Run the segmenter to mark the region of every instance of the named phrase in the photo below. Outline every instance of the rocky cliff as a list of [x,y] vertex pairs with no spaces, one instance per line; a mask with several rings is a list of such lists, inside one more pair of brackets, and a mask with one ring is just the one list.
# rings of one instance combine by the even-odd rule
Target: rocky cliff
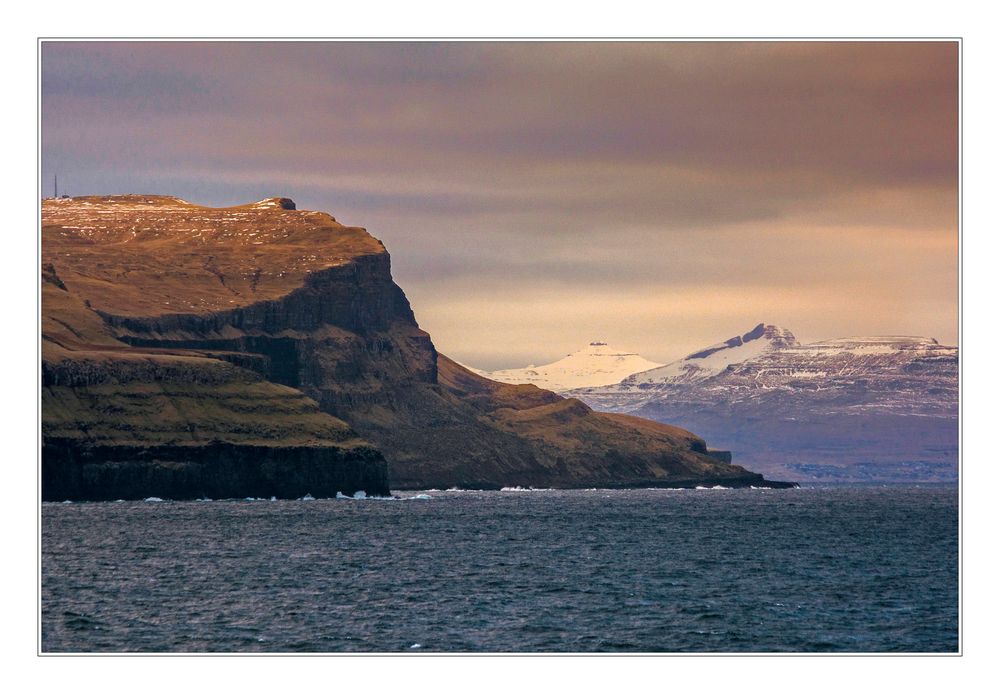
[[341,225],[328,214],[296,210],[290,199],[274,198],[235,208],[209,209],[164,196],[119,196],[47,200],[43,204],[43,490],[44,498],[115,498],[129,496],[250,496],[388,492],[387,478],[395,488],[528,485],[543,486],[764,484],[762,477],[708,454],[704,441],[687,431],[630,417],[595,413],[583,403],[532,387],[506,386],[477,376],[437,353],[429,336],[419,328],[404,294],[392,280],[386,248],[363,229]]

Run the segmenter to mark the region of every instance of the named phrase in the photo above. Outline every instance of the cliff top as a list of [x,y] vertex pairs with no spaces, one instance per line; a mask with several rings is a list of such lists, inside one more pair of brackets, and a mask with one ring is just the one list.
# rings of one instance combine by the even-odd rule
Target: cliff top
[[48,199],[42,201],[42,261],[52,265],[62,282],[96,309],[119,315],[150,316],[177,313],[205,313],[236,308],[283,296],[303,285],[306,275],[350,262],[360,256],[386,253],[384,246],[362,228],[343,226],[327,213],[297,210],[291,199],[274,197],[235,207],[215,208],[196,205],[175,197],[154,195],[122,195]]

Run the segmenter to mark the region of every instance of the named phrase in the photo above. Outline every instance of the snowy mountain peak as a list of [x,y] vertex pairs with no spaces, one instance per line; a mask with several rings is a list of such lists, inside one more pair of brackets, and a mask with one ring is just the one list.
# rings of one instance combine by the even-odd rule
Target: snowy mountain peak
[[749,331],[698,351],[665,366],[633,375],[623,381],[624,386],[639,386],[652,383],[687,383],[701,381],[719,374],[732,364],[743,362],[771,350],[795,346],[799,344],[794,335],[788,330],[775,325],[760,323]]
[[751,330],[741,336],[736,336],[720,344],[689,356],[688,358],[701,358],[697,355],[707,356],[706,352],[710,353],[719,349],[730,347],[737,347],[756,340],[761,340],[767,342],[776,347],[794,346],[798,343],[794,335],[789,330],[770,324],[760,323]]
[[479,373],[494,380],[518,384],[534,384],[541,388],[557,391],[562,391],[578,388],[602,386],[617,383],[631,374],[656,368],[662,365],[646,359],[634,352],[616,348],[603,341],[594,340],[583,348],[549,364]]
[[593,341],[583,348],[566,356],[581,355],[606,356],[613,357],[622,357],[639,356],[637,353],[619,349],[609,345],[607,342],[599,341]]

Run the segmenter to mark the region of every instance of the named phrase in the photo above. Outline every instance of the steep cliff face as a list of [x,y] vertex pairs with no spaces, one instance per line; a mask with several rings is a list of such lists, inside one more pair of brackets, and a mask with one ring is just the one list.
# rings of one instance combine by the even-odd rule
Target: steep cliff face
[[[530,391],[482,379],[437,353],[428,335],[419,329],[404,294],[391,279],[389,257],[381,243],[359,228],[342,226],[327,214],[295,210],[291,200],[276,198],[234,208],[211,209],[156,195],[44,201],[43,208],[43,261],[48,279],[43,299],[44,377],[43,421],[50,460],[86,460],[118,471],[128,461],[152,459],[129,447],[160,444],[157,461],[198,460],[207,479],[209,441],[251,446],[258,466],[285,455],[299,458],[307,479],[319,458],[300,449],[327,447],[330,470],[340,469],[353,486],[367,479],[369,494],[385,488],[376,447],[388,462],[393,487],[534,485],[563,486],[693,483],[762,484],[762,477],[708,455],[703,441],[685,431],[632,418],[597,414],[582,404],[533,387]],[[158,414],[136,423],[142,397],[170,404],[173,418]],[[95,416],[113,429],[127,422],[128,435],[90,426]],[[244,484],[260,486],[263,473],[252,473]],[[223,456],[229,466],[240,466],[239,453]],[[101,414],[101,403],[117,401],[116,410]],[[247,409],[259,413],[259,423],[239,415]],[[370,473],[346,472],[350,460]],[[261,457],[264,446],[283,452]],[[269,402],[284,402],[287,408],[275,410]],[[104,450],[109,441],[119,452]]]
[[[45,201],[43,207],[42,328],[42,498],[48,500],[76,499],[242,497],[352,494],[360,490],[373,495],[389,494],[388,467],[378,448],[360,438],[347,424],[320,410],[317,403],[298,390],[263,377],[270,363],[267,354],[245,351],[148,348],[127,343],[130,334],[120,324],[185,290],[188,296],[213,295],[185,272],[185,267],[161,240],[152,249],[135,240],[144,230],[140,216],[124,211],[139,206],[130,196],[101,204],[90,201]],[[140,209],[147,214],[160,206],[145,197]],[[156,313],[150,318],[171,322],[170,314]],[[176,210],[180,204],[169,198],[163,206]],[[58,271],[73,279],[66,284]]]

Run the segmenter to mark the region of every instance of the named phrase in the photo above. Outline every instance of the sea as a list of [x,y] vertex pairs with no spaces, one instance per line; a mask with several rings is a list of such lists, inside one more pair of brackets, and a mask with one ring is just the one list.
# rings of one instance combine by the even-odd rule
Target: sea
[[956,653],[959,648],[959,494],[955,486],[806,487],[793,489],[423,491],[395,493],[395,498],[107,502],[41,504],[40,649],[46,653],[106,652],[313,653]]

